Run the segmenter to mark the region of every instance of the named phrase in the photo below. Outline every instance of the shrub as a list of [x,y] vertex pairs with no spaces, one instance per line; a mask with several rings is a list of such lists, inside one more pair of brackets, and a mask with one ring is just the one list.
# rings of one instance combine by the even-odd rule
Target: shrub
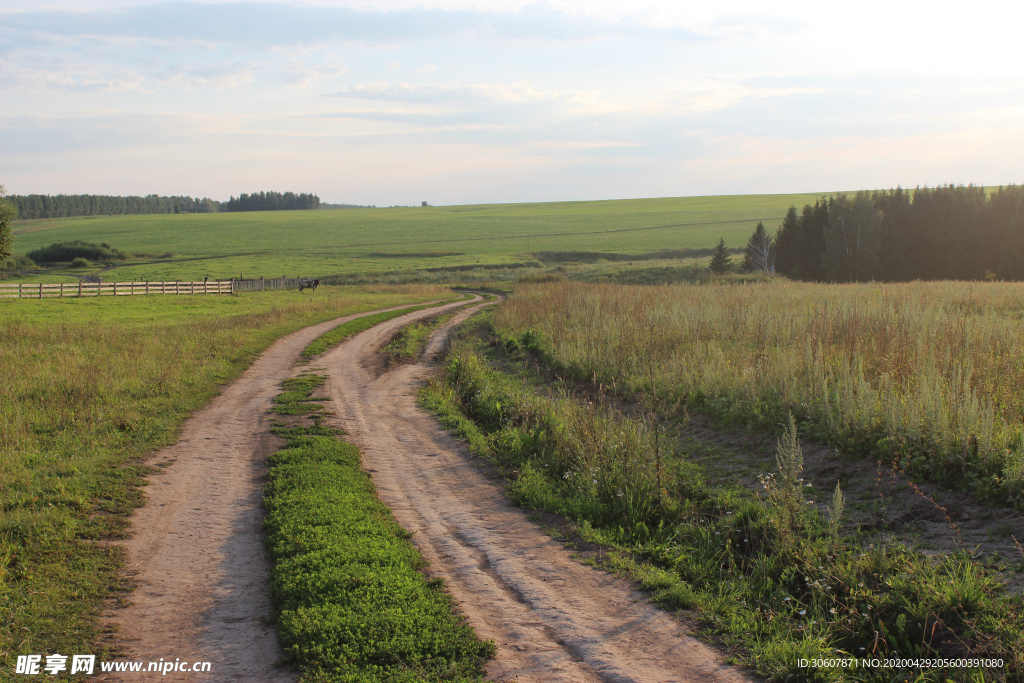
[[22,255],[24,256],[20,256],[12,257],[3,262],[2,265],[3,269],[10,270],[20,270],[36,268],[36,263],[34,263],[30,257]]
[[87,259],[91,261],[106,261],[117,260],[122,261],[128,258],[126,253],[109,245],[105,242],[99,245],[81,240],[67,242],[55,243],[31,252],[27,255],[37,263],[54,263],[71,262],[78,258]]
[[70,265],[73,268],[84,268],[91,267],[92,263],[88,259],[80,257],[76,257],[78,258],[73,259]]

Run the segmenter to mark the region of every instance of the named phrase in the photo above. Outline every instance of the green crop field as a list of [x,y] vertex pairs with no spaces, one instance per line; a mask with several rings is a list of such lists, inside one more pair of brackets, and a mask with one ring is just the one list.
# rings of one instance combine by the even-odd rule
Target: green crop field
[[[733,247],[742,246],[760,218],[773,230],[789,206],[813,202],[819,194],[749,195],[576,202],[400,208],[161,215],[108,216],[22,221],[15,223],[15,254],[21,255],[56,242],[76,240],[103,243],[140,256],[103,274],[105,281],[210,279],[237,277],[323,276],[535,261],[534,252],[582,250],[631,253],[668,249],[712,247],[721,236]],[[61,270],[20,278],[27,281],[60,281],[100,270],[100,265],[91,268]]]

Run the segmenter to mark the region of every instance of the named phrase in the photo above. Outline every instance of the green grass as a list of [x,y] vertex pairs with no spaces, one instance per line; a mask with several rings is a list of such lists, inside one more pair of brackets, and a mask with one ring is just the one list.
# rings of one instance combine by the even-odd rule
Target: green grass
[[312,359],[348,338],[380,323],[409,313],[473,298],[469,293],[461,296],[431,304],[378,313],[371,316],[367,316],[350,321],[336,327],[322,335],[309,344],[302,352],[301,356],[307,360]]
[[[173,258],[147,258],[103,273],[106,280],[198,280],[247,276],[346,276],[358,273],[533,262],[532,252],[553,251],[643,252],[691,247],[712,247],[721,235],[732,246],[743,246],[760,218],[773,227],[789,206],[813,202],[817,194],[749,195],[603,201],[404,208],[91,217],[15,222],[15,251],[17,255],[58,242],[77,240],[108,243],[126,252],[160,255],[175,251]],[[58,271],[66,275],[85,274],[89,269]]]
[[[793,424],[779,448],[779,467],[758,497],[736,485],[712,486],[702,467],[656,438],[652,420],[626,417],[610,404],[551,394],[535,370],[537,336],[497,337],[485,316],[468,325],[449,353],[444,372],[420,396],[450,430],[469,440],[473,451],[489,459],[510,478],[510,496],[526,508],[546,510],[572,518],[582,539],[613,550],[590,560],[631,577],[666,609],[696,609],[707,628],[704,634],[716,638],[761,675],[776,681],[1020,681],[1024,659],[1024,599],[1007,593],[992,568],[974,562],[964,550],[933,560],[895,544],[869,543],[856,533],[845,536],[833,522],[835,502],[825,514],[805,500],[818,497],[799,480],[801,457]],[[953,658],[965,656],[1004,659],[1005,667],[879,669],[801,668],[799,658]]]
[[134,508],[143,502],[141,485],[150,469],[142,463],[144,456],[173,441],[182,422],[217,393],[217,386],[237,376],[274,340],[301,327],[348,314],[440,298],[449,290],[421,287],[379,287],[372,291],[349,288],[321,288],[313,298],[293,292],[271,292],[232,296],[152,296],[0,301],[0,512],[0,671],[11,671],[17,654],[71,652],[103,654],[98,616],[106,601],[120,589],[121,549],[103,542],[123,536]]
[[384,346],[381,350],[388,362],[394,364],[408,362],[415,362],[423,352],[433,331],[450,320],[456,315],[454,311],[446,314],[437,316],[421,321],[414,322],[401,328],[388,344]]
[[[411,536],[394,521],[388,508],[377,499],[369,475],[362,470],[359,450],[328,433],[317,418],[313,427],[283,427],[275,431],[289,440],[286,448],[269,457],[271,468],[265,494],[267,540],[273,560],[271,587],[284,659],[300,667],[302,681],[358,683],[457,681],[482,681],[484,662],[496,652],[493,642],[482,642],[458,614],[441,580],[428,580],[420,571],[426,563],[407,539]],[[305,375],[285,382],[277,404],[315,406],[310,394],[325,381],[323,376]]]

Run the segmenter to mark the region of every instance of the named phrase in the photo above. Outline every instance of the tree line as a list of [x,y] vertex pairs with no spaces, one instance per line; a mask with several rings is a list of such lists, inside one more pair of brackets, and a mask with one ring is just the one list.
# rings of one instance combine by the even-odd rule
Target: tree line
[[153,194],[145,196],[74,195],[49,195],[31,194],[29,195],[12,195],[7,198],[17,208],[19,219],[57,218],[99,215],[213,213],[220,210],[221,202],[206,198],[183,196],[161,196]]
[[222,202],[205,197],[147,195],[143,196],[75,195],[60,194],[56,195],[31,194],[27,195],[11,195],[6,198],[17,212],[16,218],[25,219],[60,218],[79,216],[110,215],[209,213],[228,211],[257,211],[315,209],[321,206],[319,197],[314,194],[270,191],[250,194],[243,193],[238,197]]
[[[764,270],[800,280],[830,282],[936,280],[980,280],[985,279],[1024,280],[1024,186],[1011,185],[988,192],[983,186],[945,185],[940,187],[859,192],[852,196],[841,194],[822,198],[798,212],[796,206],[790,208],[774,237],[769,236],[760,223],[745,249],[744,270]],[[720,271],[728,266],[721,257],[711,265]]]
[[317,195],[304,193],[298,194],[290,192],[281,193],[272,191],[268,192],[262,192],[250,194],[242,193],[237,199],[233,196],[226,202],[221,205],[221,211],[260,211],[316,209],[320,207],[320,200]]

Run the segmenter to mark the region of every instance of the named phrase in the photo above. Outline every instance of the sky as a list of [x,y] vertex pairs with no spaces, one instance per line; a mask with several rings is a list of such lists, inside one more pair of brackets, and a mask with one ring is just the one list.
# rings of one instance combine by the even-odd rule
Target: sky
[[962,5],[897,1],[845,4],[796,1],[655,2],[608,0],[549,2],[439,0],[432,2],[143,2],[128,0],[0,1],[0,181],[10,193],[176,194],[220,198],[261,190],[315,192],[326,202],[389,205],[554,201],[722,194],[818,192],[955,183],[1003,184],[1024,181],[1024,62],[1019,55],[1024,3],[992,2],[970,12]]

